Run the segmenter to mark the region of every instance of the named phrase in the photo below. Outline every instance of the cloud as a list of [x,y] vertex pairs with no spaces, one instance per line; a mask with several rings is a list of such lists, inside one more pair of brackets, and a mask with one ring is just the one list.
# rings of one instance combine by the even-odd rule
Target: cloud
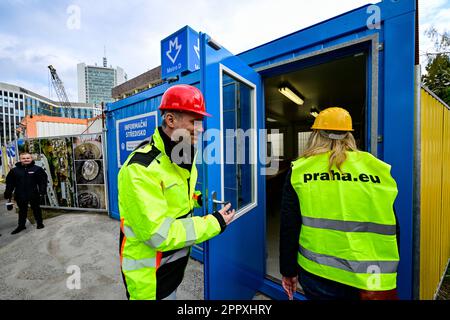
[[426,73],[425,67],[427,64],[427,57],[424,53],[436,52],[432,41],[425,35],[425,31],[431,27],[435,27],[438,32],[442,34],[446,31],[449,31],[450,11],[450,4],[448,0],[429,0],[423,1],[419,1],[419,13],[420,51],[421,56],[420,61],[422,68],[422,73]]
[[297,31],[367,4],[367,1],[350,0],[348,1],[340,1],[338,6],[335,0],[323,0],[314,2],[310,1],[286,0],[281,2],[275,1],[263,1],[253,0],[244,2],[238,7],[234,6],[232,14],[219,16],[219,23],[214,19],[208,20],[207,27],[213,37],[214,37],[232,52],[237,53],[250,49],[286,35]]
[[[23,83],[32,84],[37,93],[48,97],[48,90],[43,90],[48,83],[48,65],[52,64],[56,67],[58,74],[65,84],[65,88],[71,101],[77,101],[77,96],[72,94],[76,92],[76,65],[78,61],[70,51],[70,48],[62,48],[52,44],[36,44],[31,40],[27,42],[20,41],[17,37],[8,35],[0,34],[0,70],[2,70],[1,81],[5,81],[4,78],[13,79],[17,80],[8,83],[14,84]],[[24,87],[33,91],[31,87]]]
[[423,1],[419,1],[419,13],[421,17],[422,18],[426,20],[433,19],[435,16],[436,12],[446,5],[448,5],[448,0],[425,0],[427,1],[421,0]]
[[[366,4],[367,0],[349,0],[342,2],[337,6],[335,0],[322,0],[318,2],[291,0],[284,0],[281,5],[276,1],[249,0],[245,1],[217,1],[193,0],[191,1],[166,1],[162,6],[160,2],[144,2],[132,19],[128,19],[122,30],[117,30],[116,35],[122,42],[113,44],[114,51],[121,54],[116,56],[110,56],[111,61],[124,61],[119,63],[128,73],[132,77],[160,64],[160,40],[186,25],[191,26],[194,30],[206,32],[231,52],[236,54],[273,40],[311,25]],[[129,31],[126,37],[121,37],[123,30]]]
[[[9,79],[16,83],[36,83],[34,87],[45,91],[37,92],[48,96],[48,76],[47,65],[53,64],[64,83],[70,100],[77,101],[77,86],[76,63],[83,62],[92,65],[97,62],[100,66],[105,45],[109,64],[122,67],[130,79],[160,64],[160,41],[177,30],[188,24],[197,31],[206,32],[230,51],[236,54],[361,6],[374,1],[366,0],[348,0],[344,1],[324,0],[314,2],[307,0],[245,0],[216,1],[208,0],[193,0],[149,1],[143,0],[123,1],[119,0],[101,1],[79,0],[47,1],[27,0],[29,1],[10,0],[0,2],[0,82]],[[421,23],[424,28],[434,24],[441,30],[450,22],[448,0],[421,0],[420,3]],[[68,28],[68,21],[75,19],[79,19],[79,28]],[[421,50],[429,47],[430,43],[422,35],[421,40]],[[77,10],[67,10],[74,5]]]
[[14,52],[15,47],[17,46],[19,42],[17,38],[10,35],[0,33],[0,58],[6,57],[10,57]]
[[20,79],[10,79],[6,78],[4,82],[16,85],[17,86],[30,90],[43,96],[53,100],[57,100],[56,95],[54,92],[49,91],[49,89],[48,85],[40,84],[39,82],[31,81]]

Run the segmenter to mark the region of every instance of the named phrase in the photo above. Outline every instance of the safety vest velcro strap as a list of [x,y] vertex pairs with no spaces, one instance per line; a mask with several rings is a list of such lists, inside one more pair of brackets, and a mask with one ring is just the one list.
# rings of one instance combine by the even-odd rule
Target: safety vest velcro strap
[[173,262],[177,260],[185,257],[189,255],[190,249],[188,246],[177,251],[173,254],[168,256],[161,259],[161,261],[160,265],[163,265],[168,263]]
[[156,259],[154,258],[150,258],[135,260],[124,257],[122,261],[122,269],[125,271],[132,271],[137,270],[148,267],[156,267]]
[[186,232],[186,241],[184,246],[187,247],[192,246],[196,241],[196,234],[194,225],[194,221],[191,219],[181,219],[180,221],[182,222]]
[[168,217],[163,222],[161,226],[155,234],[148,240],[145,243],[150,246],[154,248],[158,247],[167,239],[171,224],[175,219]]
[[367,232],[379,234],[384,235],[396,235],[396,226],[392,225],[380,224],[368,222],[362,222],[348,221],[336,220],[320,218],[315,218],[307,217],[302,215],[302,224],[309,227],[334,230],[348,232]]
[[399,261],[362,261],[348,260],[328,255],[316,253],[309,250],[300,245],[299,252],[307,259],[317,263],[321,265],[337,268],[354,273],[370,274],[377,273],[396,273]]
[[136,237],[131,227],[124,225],[123,227],[123,231],[126,237],[129,238],[134,238]]

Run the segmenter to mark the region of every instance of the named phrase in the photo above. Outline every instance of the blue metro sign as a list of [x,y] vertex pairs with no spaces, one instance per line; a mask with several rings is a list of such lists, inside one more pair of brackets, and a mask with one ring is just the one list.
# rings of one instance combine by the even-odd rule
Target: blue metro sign
[[193,72],[200,68],[199,36],[197,32],[188,26],[186,26],[161,41],[161,65],[162,79],[167,79],[168,77],[175,76],[187,71]]

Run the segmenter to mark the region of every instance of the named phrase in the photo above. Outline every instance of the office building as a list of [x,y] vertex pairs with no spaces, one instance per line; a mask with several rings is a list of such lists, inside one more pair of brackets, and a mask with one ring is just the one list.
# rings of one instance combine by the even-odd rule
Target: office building
[[119,67],[115,68],[107,67],[107,62],[106,58],[103,58],[103,66],[97,66],[97,63],[93,66],[86,65],[85,63],[80,63],[77,65],[78,85],[78,100],[82,103],[92,103],[97,106],[101,105],[102,102],[111,102],[115,100],[112,97],[112,88],[125,82],[127,78],[127,76],[123,69]]
[[[6,144],[12,141],[17,137],[16,130],[24,117],[28,115],[43,115],[57,117],[68,117],[69,115],[67,108],[61,106],[61,104],[24,88],[18,86],[0,82],[0,126],[1,144]],[[102,110],[92,104],[80,103],[71,103],[72,109],[72,118],[89,119],[101,114]]]
[[140,92],[161,84],[163,81],[161,78],[161,65],[148,71],[117,86],[112,89],[112,95],[113,99],[118,100],[123,99],[132,95],[136,94]]

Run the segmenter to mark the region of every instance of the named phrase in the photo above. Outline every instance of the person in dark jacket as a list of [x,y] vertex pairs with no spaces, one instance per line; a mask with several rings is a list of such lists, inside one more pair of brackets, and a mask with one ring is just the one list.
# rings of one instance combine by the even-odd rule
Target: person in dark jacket
[[11,200],[13,194],[19,208],[19,212],[18,227],[10,234],[15,234],[20,232],[25,229],[26,220],[27,216],[28,204],[30,204],[37,224],[37,229],[41,229],[44,228],[40,205],[40,195],[45,195],[47,187],[47,175],[42,167],[35,165],[31,155],[28,153],[23,153],[19,155],[20,162],[16,163],[16,167],[9,172],[6,178],[6,189],[4,193],[5,199]]

